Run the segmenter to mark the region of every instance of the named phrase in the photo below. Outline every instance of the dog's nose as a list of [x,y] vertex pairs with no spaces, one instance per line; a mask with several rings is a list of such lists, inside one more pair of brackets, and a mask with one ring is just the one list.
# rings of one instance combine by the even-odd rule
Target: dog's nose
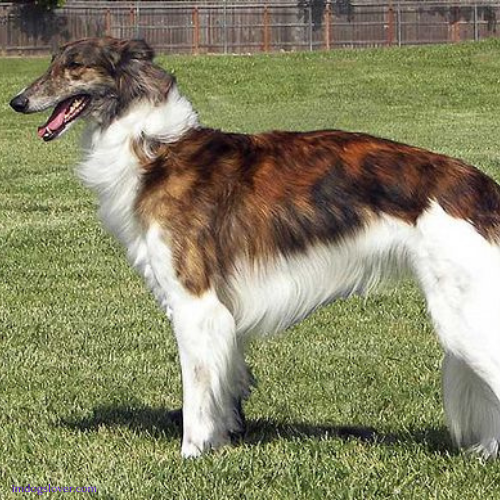
[[12,99],[10,102],[10,106],[17,112],[25,112],[27,108],[29,101],[23,94],[20,94]]

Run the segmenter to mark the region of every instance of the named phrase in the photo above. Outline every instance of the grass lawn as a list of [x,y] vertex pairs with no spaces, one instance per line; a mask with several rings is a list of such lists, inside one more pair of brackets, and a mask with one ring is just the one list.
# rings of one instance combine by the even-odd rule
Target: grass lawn
[[[181,406],[181,388],[177,354],[170,326],[137,276],[129,268],[122,249],[102,229],[95,212],[95,199],[74,179],[73,168],[79,157],[79,129],[48,145],[36,137],[36,127],[45,120],[41,115],[17,116],[7,105],[12,96],[46,68],[48,59],[2,59],[0,67],[0,499],[23,497],[12,493],[12,486],[97,486],[99,499],[361,499],[500,499],[500,462],[485,465],[452,449],[444,424],[440,383],[441,355],[418,290],[410,283],[369,298],[340,301],[321,310],[280,338],[254,342],[247,356],[260,383],[246,407],[249,429],[245,443],[191,461],[180,460],[180,430],[168,420],[168,412]],[[268,129],[340,128],[372,133],[463,158],[500,180],[500,42],[492,41],[465,45],[242,57],[161,57],[158,61],[176,73],[182,90],[192,99],[206,124],[228,130],[251,132]],[[56,492],[51,498],[79,497]]]

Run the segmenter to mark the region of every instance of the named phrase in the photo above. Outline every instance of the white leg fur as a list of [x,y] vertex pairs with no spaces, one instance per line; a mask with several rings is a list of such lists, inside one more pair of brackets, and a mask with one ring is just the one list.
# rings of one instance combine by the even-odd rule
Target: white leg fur
[[456,446],[467,448],[485,458],[497,458],[500,433],[500,403],[486,382],[481,378],[463,361],[448,352],[445,357],[443,364],[443,380],[444,406],[451,435]]
[[497,303],[500,292],[500,251],[498,247],[487,242],[468,222],[450,217],[437,204],[420,219],[417,227],[421,237],[415,265],[440,339],[447,354],[444,364],[443,382],[445,410],[450,431],[455,444],[474,450],[485,458],[496,457],[500,438],[500,311]]
[[239,401],[248,396],[250,381],[249,373],[245,365],[242,350],[242,342],[237,338],[234,318],[229,311],[219,300],[214,291],[209,291],[199,297],[189,293],[178,280],[172,265],[172,257],[168,246],[165,242],[166,234],[158,226],[154,225],[148,231],[145,242],[150,269],[154,277],[155,286],[165,291],[169,306],[172,310],[172,319],[179,350],[183,387],[183,435],[182,456],[187,457],[196,457],[207,449],[220,447],[228,442],[231,434],[239,432],[242,424],[238,408]]
[[202,297],[185,300],[174,308],[173,319],[180,357],[183,383],[183,420],[184,430],[182,452],[183,457],[196,457],[208,448],[216,448],[227,443],[231,432],[238,432],[240,424],[234,406],[238,391],[234,384],[237,379],[238,368],[243,362],[242,356],[238,349],[235,332],[235,322],[228,310],[218,300],[212,291]]

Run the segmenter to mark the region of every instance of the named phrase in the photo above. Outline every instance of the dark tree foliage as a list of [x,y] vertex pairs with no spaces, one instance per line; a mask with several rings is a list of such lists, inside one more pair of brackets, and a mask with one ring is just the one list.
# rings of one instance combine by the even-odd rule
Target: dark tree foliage
[[13,2],[22,5],[22,4],[36,6],[40,8],[46,9],[48,10],[63,7],[67,0],[22,0]]
[[[303,19],[308,23],[310,15],[314,31],[321,29],[323,23],[325,8],[326,10],[327,0],[298,0],[298,5],[302,12]],[[337,16],[347,16],[348,21],[351,21],[354,12],[354,8],[352,4],[352,0],[334,0],[329,3],[331,4],[333,13]]]
[[66,0],[33,0],[29,2],[20,2],[14,6],[14,10],[16,27],[23,32],[28,34],[35,39],[43,41],[45,43],[50,42],[55,45],[51,48],[55,49],[57,44],[70,39],[70,34],[67,28],[67,17],[54,11],[55,9],[63,5]]
[[42,7],[47,7],[45,8],[51,9],[61,7],[65,4],[65,0],[35,0],[34,3]]
[[332,4],[333,8],[333,13],[338,16],[347,16],[347,20],[350,22],[352,20],[354,12],[354,7],[351,0],[337,0]]

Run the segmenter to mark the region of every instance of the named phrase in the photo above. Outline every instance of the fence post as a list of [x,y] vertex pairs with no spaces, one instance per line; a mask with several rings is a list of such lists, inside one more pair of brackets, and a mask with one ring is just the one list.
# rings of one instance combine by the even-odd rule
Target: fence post
[[330,50],[331,46],[331,4],[330,0],[328,0],[326,6],[324,13],[324,18],[323,22],[324,26],[324,42],[326,50]]
[[454,42],[456,43],[460,42],[460,23],[458,20],[454,25]]
[[402,18],[401,5],[399,1],[398,0],[397,7],[397,24],[398,42],[398,46],[401,47],[403,43],[402,38]]
[[309,22],[308,26],[309,44],[309,50],[313,52],[313,28],[312,13],[313,15],[312,8],[312,0],[309,0],[308,5],[308,12]]
[[270,51],[270,31],[269,12],[269,8],[267,4],[264,6],[263,15],[263,30],[264,28],[263,37],[263,49],[266,53]]
[[224,0],[223,7],[223,46],[224,54],[228,54],[228,33],[227,12],[227,0]]
[[479,39],[478,19],[478,13],[477,4],[474,4],[473,14],[474,30],[474,41],[478,41]]
[[451,39],[452,43],[457,43],[459,40],[459,23],[455,21],[451,23]]
[[199,12],[199,11],[197,6],[196,5],[193,9],[192,15],[193,23],[193,53],[195,54],[199,54],[200,36]]
[[450,9],[450,22],[448,30],[449,32],[449,38],[451,38],[451,42],[454,43],[458,42],[460,39],[459,27],[460,13],[459,7],[455,7],[451,6]]
[[388,5],[387,18],[387,25],[386,42],[389,46],[393,45],[394,41],[394,11],[392,1],[390,1]]
[[7,55],[7,41],[9,37],[10,27],[10,22],[9,17],[8,17],[6,8],[0,6],[0,8],[2,11],[2,23],[4,23],[5,29],[5,30],[2,34],[2,55]]
[[105,31],[107,36],[111,36],[111,12],[109,8],[106,10],[105,23]]
[[136,31],[135,35],[137,39],[137,26],[135,20],[135,8],[133,7],[131,7],[129,13],[129,24],[132,32],[132,28],[134,27],[134,24],[136,29],[134,30]]
[[135,13],[135,19],[136,23],[135,30],[135,35],[137,39],[141,37],[140,22],[140,15],[141,17],[140,8],[140,4],[139,0],[137,0],[136,4]]

